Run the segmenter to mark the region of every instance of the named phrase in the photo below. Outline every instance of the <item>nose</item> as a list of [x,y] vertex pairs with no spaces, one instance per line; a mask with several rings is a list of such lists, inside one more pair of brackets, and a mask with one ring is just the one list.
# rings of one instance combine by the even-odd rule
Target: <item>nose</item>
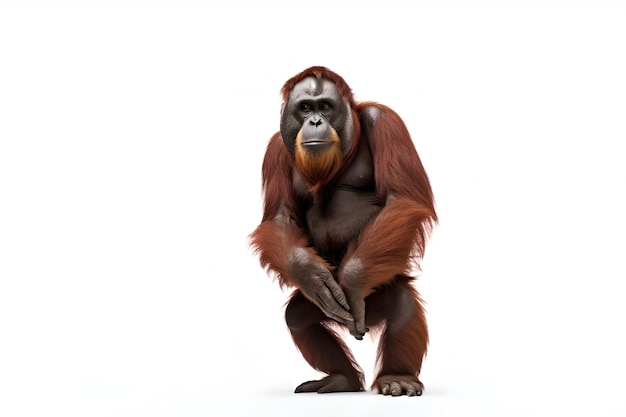
[[322,122],[321,118],[319,116],[315,115],[310,118],[310,124],[315,125],[313,126],[318,127]]

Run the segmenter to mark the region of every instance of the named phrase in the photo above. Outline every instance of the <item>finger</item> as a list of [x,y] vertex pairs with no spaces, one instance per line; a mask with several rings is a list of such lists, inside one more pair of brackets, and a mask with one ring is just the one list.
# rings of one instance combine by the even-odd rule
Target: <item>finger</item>
[[354,331],[352,334],[361,341],[367,330],[365,326],[365,303],[363,299],[358,294],[354,295],[349,292],[348,291],[347,295],[349,302],[352,307],[351,312],[354,318]]
[[329,318],[339,323],[349,326],[354,322],[351,316],[348,317],[339,315],[329,307],[320,301],[318,305],[324,314]]
[[358,340],[363,340],[363,338],[365,334],[360,332],[356,329],[356,324],[353,322],[351,322],[348,327],[349,327],[350,334],[356,338]]
[[358,340],[362,340],[365,333],[361,333],[357,330],[356,323],[354,316],[353,317],[353,321],[349,323],[346,324],[351,335],[355,337]]
[[351,335],[355,337],[358,340],[363,340],[363,336],[365,336],[357,331],[355,322],[354,321],[350,323],[349,322],[348,327],[349,331]]
[[391,388],[389,384],[383,384],[381,388],[383,396],[384,395],[389,395],[391,391]]
[[355,326],[357,333],[363,336],[366,332],[366,328],[364,323],[365,317],[365,313],[364,302],[359,302],[357,305],[356,311],[353,312],[354,322],[355,320]]
[[327,317],[337,322],[349,327],[353,323],[353,319],[350,317],[351,318],[347,318],[340,316],[339,316],[330,311],[322,309],[322,310]]
[[329,288],[325,288],[321,291],[320,296],[325,309],[332,314],[337,317],[341,318],[340,322],[353,322],[354,320],[351,313],[347,311],[337,302],[328,289]]
[[329,289],[337,303],[342,306],[345,310],[350,311],[350,306],[348,302],[342,289],[332,276],[323,276],[323,280],[325,285]]
[[318,304],[325,314],[329,317],[339,322],[346,324],[354,321],[352,314],[351,314],[340,306],[332,295],[329,289],[325,287],[319,292],[319,302]]

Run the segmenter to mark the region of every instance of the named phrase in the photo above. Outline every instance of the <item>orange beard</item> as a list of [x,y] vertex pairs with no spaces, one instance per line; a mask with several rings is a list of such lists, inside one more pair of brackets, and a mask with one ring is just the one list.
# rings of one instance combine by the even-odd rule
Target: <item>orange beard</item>
[[321,153],[306,151],[301,144],[302,140],[301,133],[297,134],[295,146],[295,163],[296,167],[304,179],[310,187],[313,194],[316,195],[323,186],[329,183],[340,170],[343,157],[340,144],[340,138],[333,128],[330,139],[331,145],[327,150]]

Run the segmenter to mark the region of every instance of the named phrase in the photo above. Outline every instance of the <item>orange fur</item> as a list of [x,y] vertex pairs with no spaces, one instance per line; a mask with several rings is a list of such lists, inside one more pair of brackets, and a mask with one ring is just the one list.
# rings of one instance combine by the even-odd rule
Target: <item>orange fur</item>
[[418,155],[414,144],[404,123],[397,113],[388,107],[375,102],[365,102],[357,105],[355,110],[359,112],[368,107],[373,107],[379,110],[375,125],[362,129],[363,135],[368,142],[374,162],[374,166],[378,195],[385,200],[389,195],[406,197],[427,208],[431,211],[431,221],[437,221],[434,205],[434,199],[427,174]]
[[340,144],[340,139],[335,130],[331,128],[332,133],[329,139],[332,143],[329,149],[321,153],[308,152],[303,147],[301,133],[297,134],[295,149],[295,166],[306,182],[310,185],[312,194],[316,194],[322,184],[329,178],[334,178],[341,168],[343,160]]
[[[286,101],[295,85],[308,76],[325,78],[335,83],[340,94],[351,109],[354,127],[351,149],[342,157],[340,141],[335,132],[332,146],[322,154],[307,152],[301,145],[300,134],[296,139],[294,156],[287,150],[279,133],[274,134],[268,145],[263,164],[264,209],[262,222],[251,235],[251,245],[260,258],[261,264],[276,276],[281,286],[298,286],[286,267],[295,248],[304,248],[323,266],[332,272],[344,289],[358,289],[365,300],[367,312],[365,318],[367,326],[383,326],[377,361],[377,376],[394,375],[417,382],[428,341],[428,330],[422,302],[408,275],[419,264],[428,237],[437,220],[433,196],[427,175],[404,123],[394,111],[383,105],[371,102],[356,103],[350,88],[340,76],[322,67],[312,67],[289,79],[280,91]],[[325,197],[332,196],[336,180],[354,164],[365,164],[373,168],[375,191],[372,204],[380,212],[373,218],[363,216],[365,227],[357,226],[358,237],[332,259],[338,259],[340,264],[335,266],[319,255],[313,245],[307,217],[307,211],[315,204],[323,205]],[[327,373],[342,373],[352,381],[353,386],[363,386],[362,374],[345,344],[331,328],[322,310],[297,290],[287,308],[287,320],[293,339],[305,358],[314,368]],[[352,282],[343,282],[343,270],[354,266],[360,273],[347,275]],[[298,172],[309,188],[308,194],[295,184]],[[367,148],[370,154],[363,158],[363,152]],[[375,380],[373,388],[381,388]]]
[[[391,200],[374,221],[367,225],[359,238],[349,249],[344,259],[358,259],[361,263],[363,272],[358,278],[360,283],[354,283],[361,289],[361,293],[364,297],[372,293],[376,288],[400,275],[409,273],[412,268],[417,266],[417,262],[423,253],[426,239],[430,230],[430,220],[434,213],[427,208],[404,197]],[[343,283],[353,287],[353,283]]]

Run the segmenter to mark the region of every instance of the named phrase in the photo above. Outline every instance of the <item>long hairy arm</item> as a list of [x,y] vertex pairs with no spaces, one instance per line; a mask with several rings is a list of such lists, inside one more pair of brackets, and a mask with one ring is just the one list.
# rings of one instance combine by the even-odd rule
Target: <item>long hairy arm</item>
[[377,287],[401,274],[407,273],[419,264],[419,260],[423,255],[426,242],[432,228],[437,221],[432,192],[427,175],[404,123],[396,113],[388,107],[374,103],[363,103],[358,107],[363,135],[368,142],[373,160],[378,198],[385,203],[385,207],[366,227],[357,240],[349,247],[339,274],[343,286],[356,290],[363,297],[367,296]]
[[300,226],[302,222],[298,217],[299,211],[293,195],[292,180],[293,161],[283,145],[280,135],[276,133],[269,143],[263,165],[264,212],[262,222],[250,236],[250,245],[259,257],[261,265],[272,273],[282,287],[296,287],[329,317],[344,323],[353,321],[344,293],[331,272],[333,268],[309,246],[308,236]]

